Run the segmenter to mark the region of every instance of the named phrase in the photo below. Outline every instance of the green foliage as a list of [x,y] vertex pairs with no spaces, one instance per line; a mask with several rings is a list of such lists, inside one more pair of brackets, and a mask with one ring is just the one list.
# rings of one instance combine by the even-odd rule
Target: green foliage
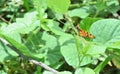
[[[69,65],[72,65],[75,68],[79,66],[79,56],[74,42],[70,44],[67,44],[67,45],[61,47],[61,52],[64,57],[66,61]],[[73,55],[72,57],[71,55]],[[68,53],[69,52],[69,53]],[[71,57],[70,57],[71,56]]]
[[70,0],[62,0],[58,1],[54,0],[50,1],[52,0],[46,0],[46,2],[48,6],[49,7],[54,10],[54,11],[59,13],[63,13],[67,12],[68,9],[70,5]]
[[80,68],[76,70],[75,73],[76,74],[89,74],[87,73],[91,74],[95,74],[95,73],[92,69],[88,68]]
[[[37,18],[36,16],[37,12],[30,12],[26,14],[25,13],[24,18],[17,18],[15,23],[13,23],[9,25],[5,28],[2,30],[5,31],[7,33],[16,33],[27,34],[32,31],[36,28],[40,26],[40,22]],[[27,21],[28,21],[28,22],[27,23]]]
[[[90,32],[90,28],[92,24],[98,20],[103,19],[101,18],[96,18],[86,17],[88,18],[84,18],[80,23],[81,28],[89,32]],[[87,21],[87,22],[86,23],[86,21]]]
[[92,41],[108,46],[106,45],[111,46],[111,44],[113,44],[117,42],[119,42],[120,36],[119,35],[120,31],[119,33],[120,27],[119,23],[120,25],[120,21],[116,19],[102,19],[104,20],[100,20],[96,22],[92,25],[90,29],[91,29],[91,32],[96,38]]
[[1,55],[0,62],[4,62],[6,60],[4,59],[12,58],[14,56],[18,56],[18,54],[12,50],[12,49],[5,45],[1,42],[0,45],[0,50],[1,48],[0,52],[1,50],[0,55]]
[[[19,74],[53,74],[53,72],[49,70],[49,71],[46,70],[30,62],[20,55],[21,54],[27,57],[43,63],[59,71],[58,74],[105,74],[106,65],[109,66],[108,62],[109,63],[113,62],[114,68],[117,69],[114,67],[120,68],[119,55],[120,57],[120,24],[119,15],[120,11],[119,7],[119,1],[117,0],[58,0],[60,1],[54,0],[21,0],[17,1],[13,0],[6,1],[8,0],[1,0],[0,3],[0,56],[1,54],[0,63],[0,73],[3,74]],[[80,27],[78,30],[75,25],[79,25]],[[81,36],[80,37],[81,33],[87,35],[85,36]],[[92,34],[95,38],[89,38]],[[81,31],[84,30],[86,31]]]
[[68,11],[68,15],[71,17],[75,17],[76,16],[81,18],[85,18],[85,17],[89,16],[90,13],[88,12],[90,8],[91,7],[84,6],[86,7],[83,7],[75,9]]

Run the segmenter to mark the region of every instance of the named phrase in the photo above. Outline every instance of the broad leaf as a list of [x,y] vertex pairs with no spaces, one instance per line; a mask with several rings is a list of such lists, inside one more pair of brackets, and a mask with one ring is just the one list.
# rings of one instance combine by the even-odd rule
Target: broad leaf
[[95,36],[95,39],[93,41],[104,45],[111,46],[111,44],[113,44],[120,41],[120,21],[116,19],[102,19],[104,20],[100,20],[92,24],[92,25],[90,29],[91,33]]
[[40,26],[40,21],[37,19],[36,14],[38,13],[34,12],[30,12],[28,13],[23,17],[25,18],[17,18],[15,23],[13,23],[9,25],[5,28],[3,30],[4,32],[9,33],[20,33],[24,34],[28,33],[32,31],[36,28]]
[[61,52],[65,59],[68,64],[75,68],[77,68],[79,65],[79,58],[77,49],[75,43],[74,37],[72,35],[66,34],[65,35],[61,35],[59,38],[59,42],[61,46]]

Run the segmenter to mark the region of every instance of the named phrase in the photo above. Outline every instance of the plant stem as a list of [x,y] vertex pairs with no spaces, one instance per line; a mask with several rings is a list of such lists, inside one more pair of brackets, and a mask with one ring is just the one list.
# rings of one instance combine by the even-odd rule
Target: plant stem
[[29,57],[24,55],[20,52],[14,47],[8,44],[7,46],[11,48],[12,49],[17,53],[23,58],[33,63],[38,66],[40,66],[45,69],[53,73],[54,74],[58,74],[58,71],[52,68],[45,64],[41,62],[38,62],[38,61],[31,58],[29,58]]
[[95,18],[99,13],[101,11],[97,10],[94,16]]
[[5,22],[9,24],[10,23],[6,20],[1,16],[0,15],[0,19]]

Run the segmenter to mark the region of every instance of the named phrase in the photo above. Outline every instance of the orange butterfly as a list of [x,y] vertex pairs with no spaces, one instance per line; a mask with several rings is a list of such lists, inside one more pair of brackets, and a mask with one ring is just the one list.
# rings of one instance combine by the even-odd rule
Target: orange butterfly
[[79,25],[77,25],[77,28],[79,32],[79,35],[83,37],[94,38],[95,38],[93,35],[88,32],[84,30],[80,29]]

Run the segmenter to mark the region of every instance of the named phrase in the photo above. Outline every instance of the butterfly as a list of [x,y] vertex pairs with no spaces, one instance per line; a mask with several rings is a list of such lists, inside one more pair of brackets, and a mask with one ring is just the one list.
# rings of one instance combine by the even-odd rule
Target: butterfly
[[77,25],[77,28],[80,36],[85,37],[91,38],[95,38],[94,35],[93,35],[88,32],[84,30],[80,29],[79,25]]

